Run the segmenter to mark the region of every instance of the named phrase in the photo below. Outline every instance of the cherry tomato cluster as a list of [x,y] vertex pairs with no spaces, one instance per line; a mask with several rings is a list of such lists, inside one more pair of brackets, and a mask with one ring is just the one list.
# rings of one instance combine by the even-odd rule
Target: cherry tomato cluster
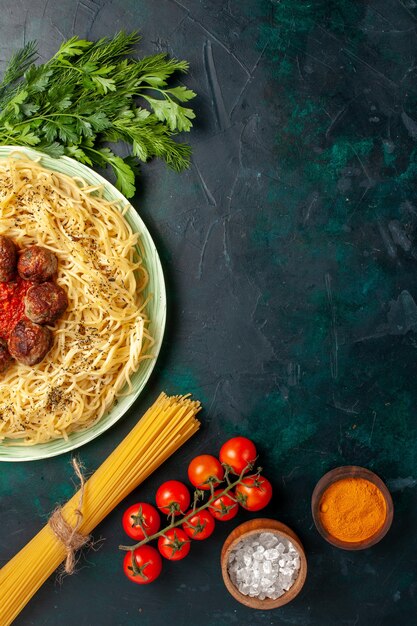
[[[252,473],[257,457],[256,447],[253,442],[244,437],[234,437],[223,444],[218,458],[205,454],[195,457],[190,463],[188,469],[188,479],[195,488],[194,499],[191,509],[191,494],[186,485],[176,480],[165,481],[157,490],[155,499],[157,508],[147,503],[140,502],[130,507],[125,511],[122,521],[123,527],[128,536],[137,541],[137,545],[130,547],[123,546],[127,551],[124,561],[124,572],[129,579],[138,584],[148,584],[157,579],[162,570],[162,556],[169,560],[176,561],[185,558],[189,553],[192,540],[204,540],[211,536],[215,528],[216,520],[225,521],[233,519],[238,513],[239,505],[250,511],[259,511],[268,504],[272,496],[272,487],[269,481],[258,473]],[[161,531],[161,519],[159,511],[167,516],[171,524]],[[210,497],[202,505],[198,503],[208,491]],[[146,543],[157,538],[157,550]]]

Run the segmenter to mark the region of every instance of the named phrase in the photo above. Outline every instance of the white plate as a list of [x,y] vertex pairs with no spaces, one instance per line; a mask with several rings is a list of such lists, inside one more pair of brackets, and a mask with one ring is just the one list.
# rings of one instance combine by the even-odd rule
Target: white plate
[[42,459],[65,453],[81,446],[99,436],[122,417],[142,391],[151,374],[161,347],[166,321],[166,293],[163,272],[157,250],[148,230],[137,212],[124,196],[108,181],[86,166],[68,157],[52,158],[31,149],[11,146],[0,146],[0,160],[17,151],[37,160],[41,155],[41,164],[46,168],[72,176],[79,176],[89,183],[103,186],[105,199],[120,201],[122,206],[129,205],[125,216],[134,231],[139,233],[142,246],[144,250],[144,261],[149,274],[149,282],[144,294],[153,294],[146,311],[150,319],[149,331],[155,340],[152,350],[153,358],[142,361],[138,370],[132,377],[133,390],[131,394],[118,398],[118,402],[101,419],[97,424],[85,430],[71,434],[67,440],[60,438],[46,443],[29,446],[7,445],[7,441],[0,444],[0,461],[25,461]]

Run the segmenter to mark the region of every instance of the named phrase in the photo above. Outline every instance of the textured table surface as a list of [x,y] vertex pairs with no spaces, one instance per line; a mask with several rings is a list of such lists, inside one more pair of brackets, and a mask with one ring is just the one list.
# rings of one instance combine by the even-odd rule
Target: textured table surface
[[[88,470],[94,470],[123,437],[159,391],[192,392],[204,402],[204,429],[141,488],[140,499],[151,500],[162,479],[184,478],[188,461],[198,452],[217,453],[220,443],[233,433],[249,435],[257,442],[266,474],[272,479],[276,494],[266,513],[289,524],[300,536],[308,552],[309,572],[303,592],[292,604],[274,612],[254,612],[235,603],[222,584],[219,563],[220,546],[235,523],[221,525],[213,539],[194,547],[187,561],[166,566],[159,582],[144,589],[129,583],[121,572],[121,511],[139,497],[133,494],[95,533],[106,538],[99,550],[82,556],[78,574],[59,584],[51,577],[16,622],[19,626],[92,626],[191,624],[211,625],[382,626],[414,623],[417,606],[417,469],[417,334],[417,268],[415,179],[417,172],[417,5],[412,0],[334,1],[301,2],[293,0],[60,0],[0,0],[0,64],[25,41],[38,38],[43,60],[52,55],[62,40],[75,34],[95,39],[123,28],[142,31],[141,52],[166,51],[192,63],[186,83],[200,95],[195,102],[197,121],[190,138],[194,151],[192,168],[179,177],[156,162],[144,167],[135,205],[154,236],[162,258],[169,291],[169,320],[164,349],[150,384],[125,419],[79,453]],[[369,466],[384,478],[392,491],[396,512],[392,530],[382,543],[368,551],[351,553],[332,548],[315,532],[310,512],[310,495],[322,473],[342,463]],[[0,472],[0,564],[5,562],[40,529],[54,505],[73,493],[69,455],[43,462],[1,465]]]

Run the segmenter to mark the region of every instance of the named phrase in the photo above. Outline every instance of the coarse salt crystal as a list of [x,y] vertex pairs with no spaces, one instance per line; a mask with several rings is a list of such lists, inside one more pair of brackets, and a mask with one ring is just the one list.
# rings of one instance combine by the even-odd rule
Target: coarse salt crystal
[[260,541],[265,548],[271,548],[276,546],[278,542],[278,540],[274,534],[273,533],[265,532],[266,533],[261,533],[259,537]]
[[275,599],[281,596],[292,587],[299,574],[300,564],[300,556],[297,549],[289,540],[276,534],[264,532],[246,539],[242,539],[232,551],[229,558],[228,567],[229,574],[232,581],[242,594],[263,599],[267,597]]
[[268,560],[275,560],[279,558],[279,553],[277,549],[272,548],[265,551],[265,558]]

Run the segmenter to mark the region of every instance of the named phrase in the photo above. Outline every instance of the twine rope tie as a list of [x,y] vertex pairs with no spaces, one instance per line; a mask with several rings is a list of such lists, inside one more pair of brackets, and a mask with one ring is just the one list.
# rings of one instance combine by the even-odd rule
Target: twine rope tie
[[64,518],[62,514],[62,507],[57,507],[52,514],[48,522],[50,527],[55,535],[62,543],[65,547],[66,553],[66,557],[64,569],[65,573],[70,575],[74,573],[76,562],[76,554],[78,550],[91,541],[91,535],[86,536],[78,532],[83,520],[82,508],[84,496],[85,480],[79,462],[73,457],[72,464],[74,471],[80,482],[78,507],[74,511],[77,519],[75,526],[71,526]]

